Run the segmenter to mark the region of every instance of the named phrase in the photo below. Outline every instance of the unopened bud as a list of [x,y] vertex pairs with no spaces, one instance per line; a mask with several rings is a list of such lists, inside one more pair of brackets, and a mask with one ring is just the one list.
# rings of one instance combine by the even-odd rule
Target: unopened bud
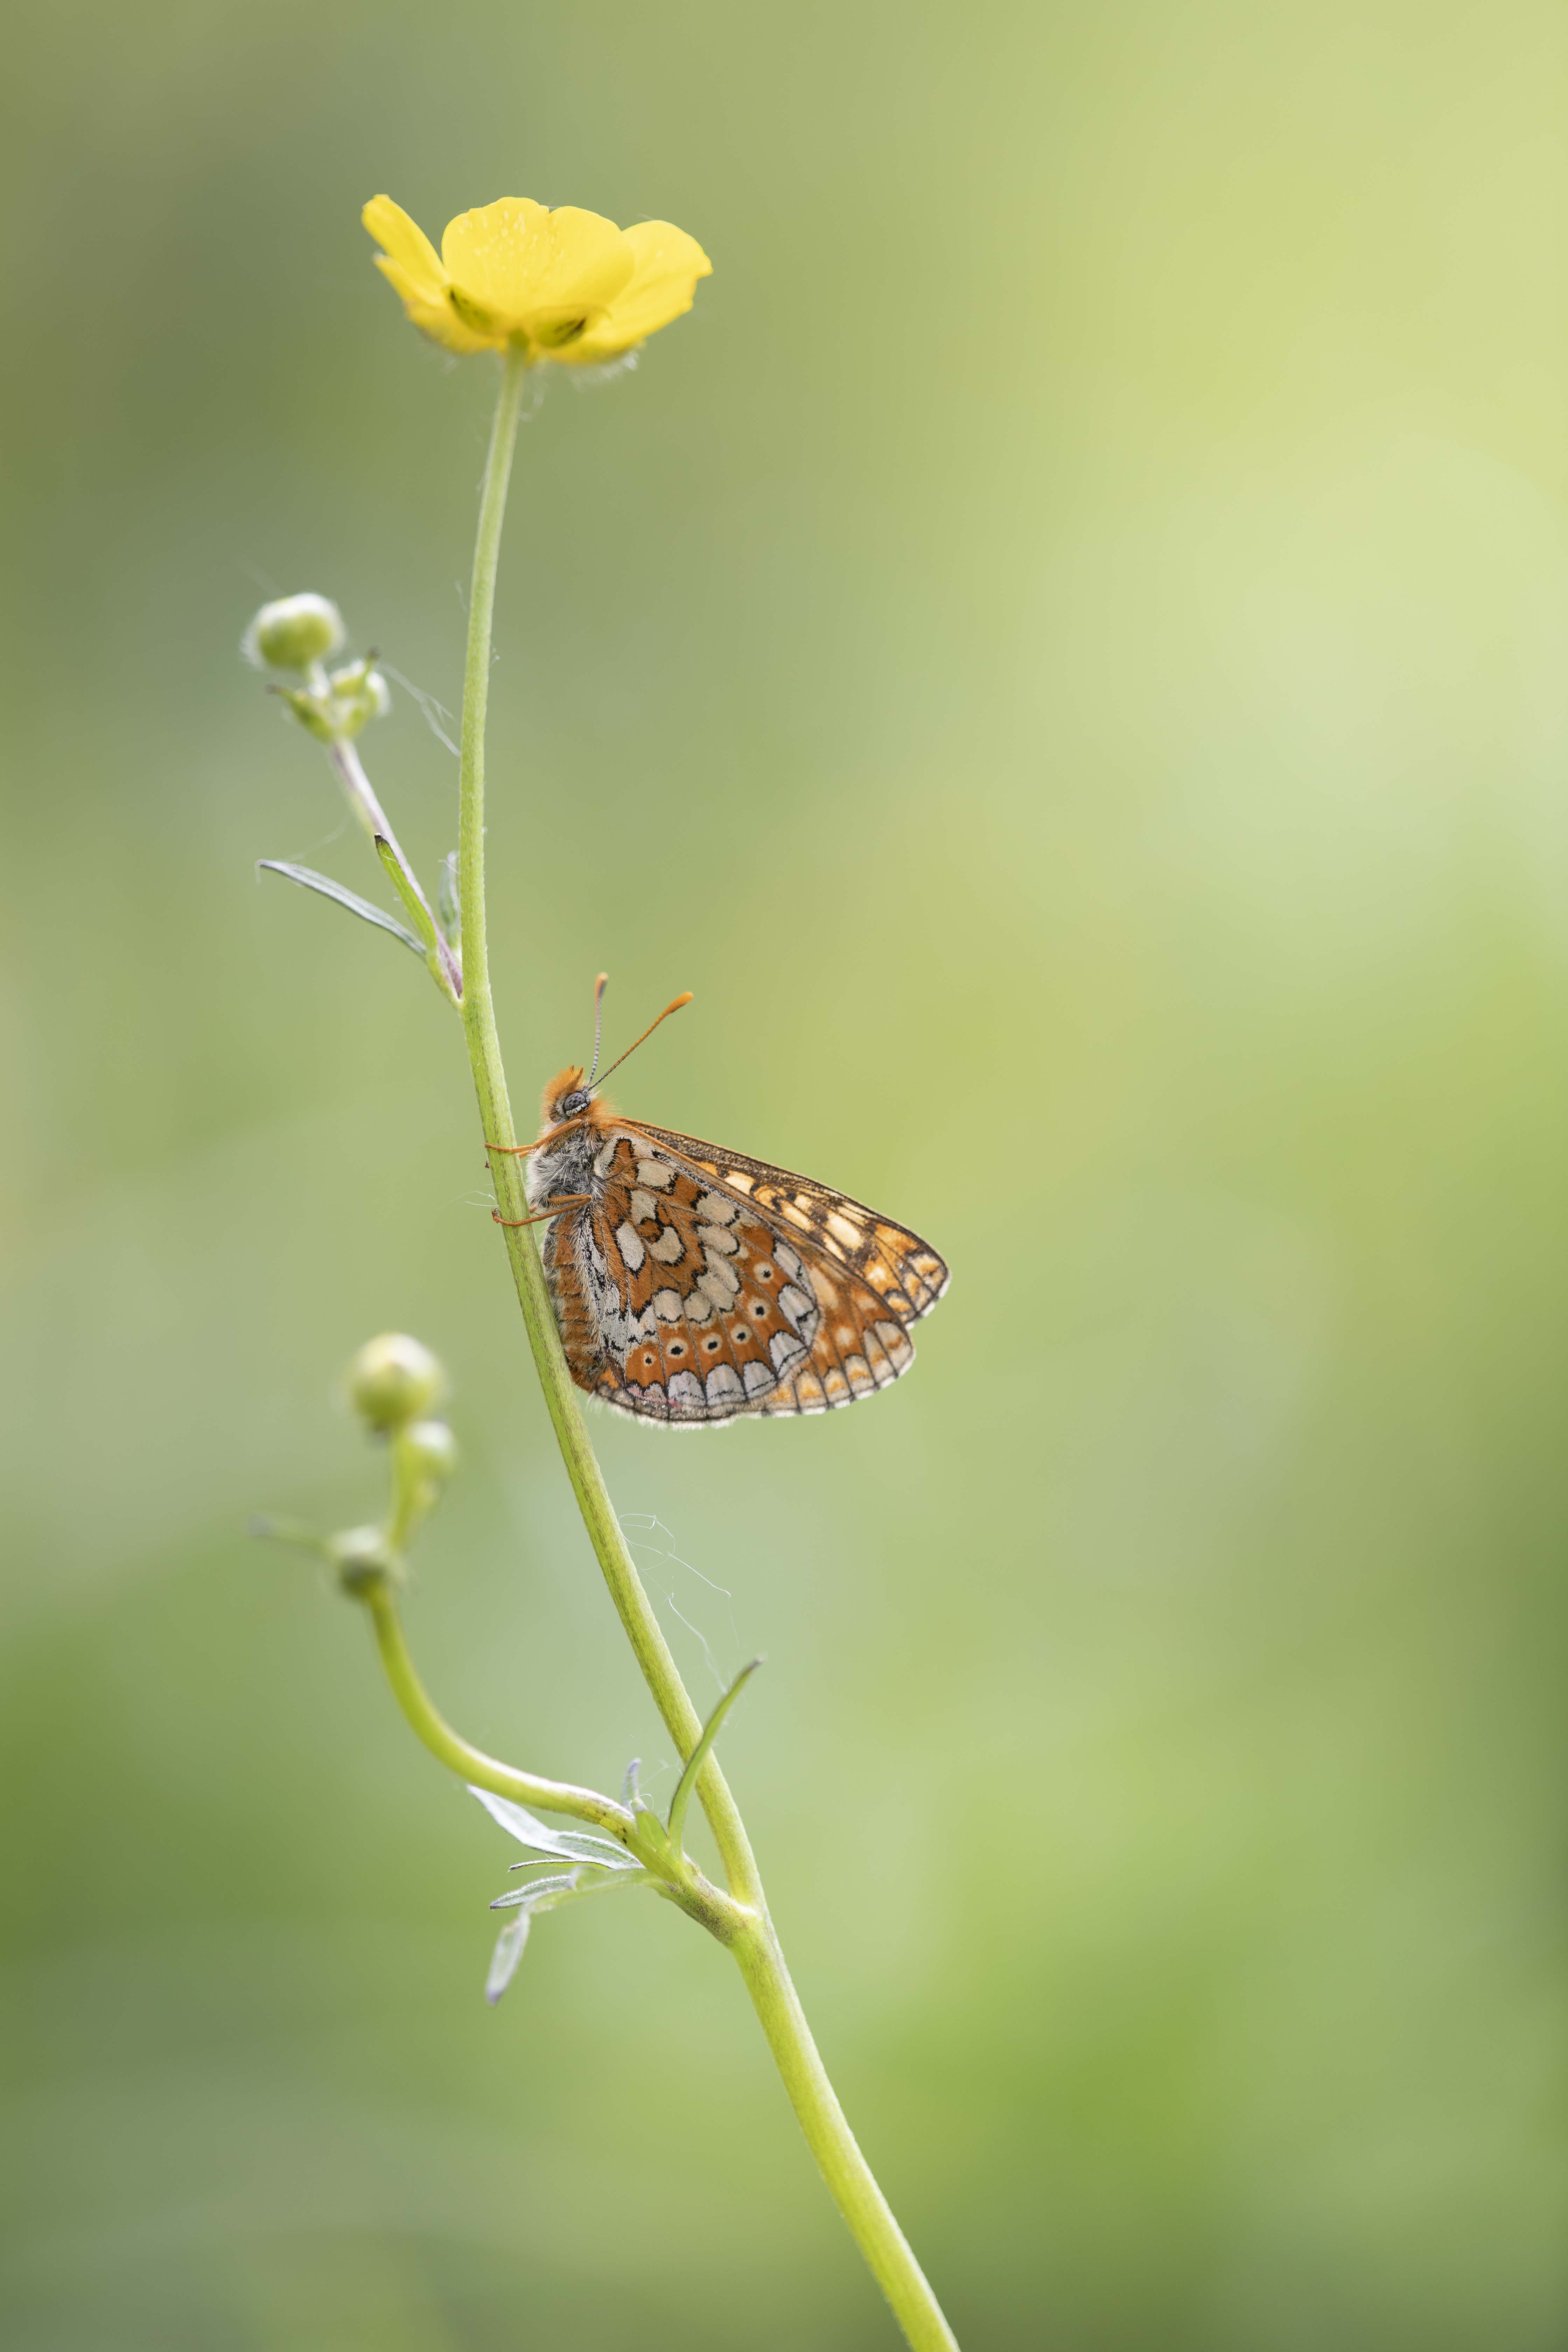
[[340,669],[331,674],[331,719],[338,740],[353,740],[371,719],[385,716],[391,709],[391,694],[384,677],[366,662]]
[[405,1462],[410,1474],[431,1485],[443,1484],[458,1468],[458,1452],[454,1433],[447,1424],[437,1420],[419,1420],[400,1430],[398,1443]]
[[391,693],[384,677],[367,659],[336,670],[321,684],[293,689],[276,688],[300,722],[318,740],[330,744],[353,740],[371,719],[385,715],[391,708]]
[[254,667],[305,671],[339,651],[346,639],[340,611],[331,600],[311,592],[267,603],[256,614],[242,638],[242,653]]
[[348,1368],[347,1383],[351,1402],[374,1431],[383,1433],[402,1429],[424,1417],[439,1402],[447,1387],[445,1372],[437,1359],[418,1340],[405,1334],[389,1333],[374,1338],[361,1349]]
[[342,1531],[329,1540],[328,1550],[343,1591],[352,1594],[362,1594],[376,1582],[397,1581],[400,1574],[399,1564],[381,1527],[367,1525]]

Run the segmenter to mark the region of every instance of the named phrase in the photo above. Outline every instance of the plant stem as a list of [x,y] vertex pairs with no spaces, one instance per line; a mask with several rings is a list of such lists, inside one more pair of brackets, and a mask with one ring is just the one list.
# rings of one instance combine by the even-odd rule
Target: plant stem
[[823,2064],[770,1920],[765,1918],[731,1945],[802,2129],[826,2183],[914,2352],[958,2352],[957,2343],[933,2292],[855,2138]]
[[[497,562],[527,362],[515,349],[507,355],[489,450],[472,572],[460,751],[458,878],[464,969],[463,1023],[487,1144],[508,1146],[517,1141],[496,1025],[488,961],[484,855],[484,738]],[[697,1745],[703,1729],[637,1574],[588,1437],[546,1290],[537,1244],[527,1230],[510,1229],[505,1238],[524,1322],[556,1436],[586,1527],[619,1617],[663,1719],[684,1760]],[[761,1906],[761,1885],[744,1829],[718,1765],[709,1757],[696,1786],[720,1850],[731,1895],[752,1906]],[[504,1217],[526,1214],[522,1175],[516,1157],[503,1151],[492,1157],[499,1205]]]
[[[755,1915],[729,1939],[799,2121],[830,2191],[915,2352],[956,2352],[955,2340],[850,2131],[816,2051],[768,1915],[762,1883],[742,1819],[717,1762],[710,1752],[694,1783],[721,1853],[731,1895]],[[498,554],[528,361],[515,346],[505,358],[486,466],[472,572],[460,753],[458,874],[464,980],[461,1012],[486,1144],[507,1147],[517,1142],[496,1025],[488,961],[484,854],[484,740]],[[533,1229],[510,1227],[504,1236],[530,1344],[567,1473],[611,1596],[663,1721],[684,1762],[698,1748],[703,1728],[642,1585],[588,1436],[550,1302]],[[520,1161],[500,1150],[491,1157],[500,1215],[516,1219],[528,1210]],[[434,1727],[462,1753],[469,1752],[424,1702]],[[399,1669],[418,1691],[405,1654]]]
[[437,1710],[423,1687],[406,1647],[396,1601],[389,1585],[377,1581],[364,1594],[386,1677],[407,1721],[431,1754],[465,1780],[517,1801],[574,1815],[595,1825],[626,1844],[634,1822],[628,1810],[587,1789],[524,1772],[487,1755],[453,1730]]

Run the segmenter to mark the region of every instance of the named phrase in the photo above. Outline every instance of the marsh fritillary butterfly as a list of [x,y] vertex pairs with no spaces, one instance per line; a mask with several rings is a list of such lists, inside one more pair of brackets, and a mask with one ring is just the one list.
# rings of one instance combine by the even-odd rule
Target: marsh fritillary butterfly
[[[616,1410],[664,1425],[714,1425],[748,1414],[812,1414],[848,1404],[892,1382],[914,1360],[910,1326],[935,1306],[950,1282],[948,1267],[920,1236],[830,1187],[702,1140],[625,1118],[595,1096],[604,975],[596,985],[594,1069],[569,1065],[543,1090],[542,1133],[531,1146],[493,1147],[528,1154],[528,1220],[545,1224],[542,1258],[569,1367],[577,1386]],[[645,1033],[690,1001],[679,996]]]

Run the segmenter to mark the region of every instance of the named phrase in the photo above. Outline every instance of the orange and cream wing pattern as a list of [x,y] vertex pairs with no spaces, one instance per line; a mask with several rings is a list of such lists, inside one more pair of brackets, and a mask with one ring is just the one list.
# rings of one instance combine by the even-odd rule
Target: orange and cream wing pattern
[[737,1212],[733,1230],[744,1236],[753,1218],[769,1236],[773,1263],[793,1268],[791,1288],[809,1287],[815,1316],[791,1324],[806,1349],[805,1362],[778,1361],[772,1385],[758,1384],[736,1410],[768,1414],[809,1413],[836,1409],[888,1385],[909,1367],[915,1354],[908,1327],[933,1307],[949,1285],[948,1266],[922,1238],[868,1207],[815,1181],[670,1130],[626,1123],[640,1143],[681,1170],[685,1182],[704,1181]]
[[735,1200],[626,1127],[597,1136],[590,1201],[551,1220],[545,1244],[546,1269],[574,1380],[608,1404],[636,1416],[675,1425],[711,1425],[750,1412],[806,1365],[821,1315],[801,1255]]

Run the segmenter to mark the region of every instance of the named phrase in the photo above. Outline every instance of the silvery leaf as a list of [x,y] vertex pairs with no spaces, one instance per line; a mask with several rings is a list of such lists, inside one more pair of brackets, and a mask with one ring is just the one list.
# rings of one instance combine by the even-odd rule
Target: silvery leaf
[[265,859],[258,861],[258,869],[276,871],[299,885],[328,898],[367,922],[384,930],[401,940],[424,961],[426,950],[416,937],[395,918],[327,877],[310,869],[285,861]]
[[531,1922],[530,1912],[525,1909],[502,1927],[496,1944],[484,1987],[486,2001],[492,2006],[500,2000],[515,1973],[527,1941]]
[[521,1805],[470,1784],[470,1791],[498,1823],[521,1843],[539,1853],[575,1861],[591,1862],[607,1868],[632,1869],[638,1866],[625,1850],[612,1841],[588,1832],[556,1831],[548,1827]]
[[573,1873],[554,1875],[533,1881],[517,1889],[508,1891],[488,1906],[494,1909],[533,1906],[541,1896],[562,1890],[571,1891],[576,1887],[576,1874]]

